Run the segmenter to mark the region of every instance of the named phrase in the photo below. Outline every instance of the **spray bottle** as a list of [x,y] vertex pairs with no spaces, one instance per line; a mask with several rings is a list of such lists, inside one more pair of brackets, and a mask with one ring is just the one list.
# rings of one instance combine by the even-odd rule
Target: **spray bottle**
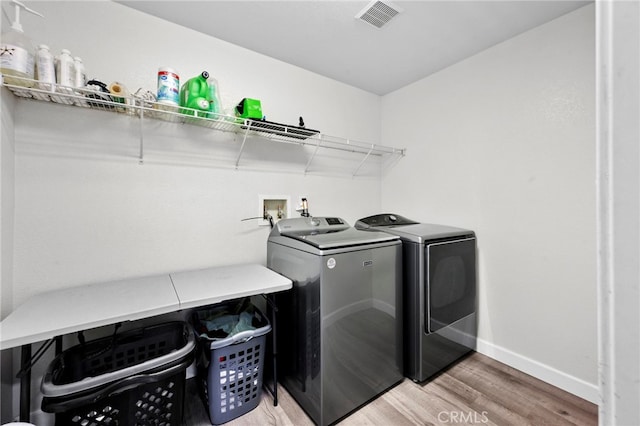
[[180,89],[180,106],[196,110],[202,111],[205,113],[196,112],[185,109],[181,109],[181,113],[188,115],[195,115],[199,117],[206,117],[210,107],[209,96],[210,98],[210,90],[207,80],[210,74],[204,70],[201,74],[188,80]]
[[[30,13],[43,17],[43,15],[27,7],[17,0],[11,0],[15,7],[15,19],[9,31],[1,35],[0,48],[0,70],[6,83],[19,86],[30,87],[34,87],[34,48],[32,42],[24,33],[20,20],[20,10],[21,8]],[[13,79],[11,76],[19,77]]]

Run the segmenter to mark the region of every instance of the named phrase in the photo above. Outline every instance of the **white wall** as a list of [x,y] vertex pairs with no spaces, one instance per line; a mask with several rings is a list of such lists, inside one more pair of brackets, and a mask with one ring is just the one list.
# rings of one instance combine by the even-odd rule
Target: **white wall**
[[[303,166],[309,152],[295,146],[275,146],[262,141],[251,141],[254,150],[242,157],[240,170],[207,167],[222,157],[232,166],[241,138],[158,121],[145,123],[145,165],[137,164],[139,121],[126,116],[18,101],[16,124],[15,304],[36,292],[86,283],[232,263],[265,262],[268,228],[241,219],[258,215],[258,195],[263,194],[289,195],[293,201],[306,194],[313,215],[340,215],[350,222],[380,206],[380,178],[358,178],[280,173],[281,165],[273,154],[286,155]],[[106,82],[119,81],[134,91],[139,87],[155,90],[157,67],[170,66],[179,70],[183,81],[207,69],[218,81],[224,101],[231,106],[244,97],[261,98],[264,112],[270,120],[295,124],[301,114],[308,126],[329,134],[373,142],[379,142],[380,97],[164,21],[111,2],[30,2],[30,6],[46,15],[44,21],[32,16],[24,25],[33,40],[48,43],[55,54],[65,47],[83,58],[89,77]],[[246,163],[260,167],[259,156],[273,171],[266,173],[243,170]],[[258,145],[269,148],[261,152]]]
[[595,174],[594,9],[593,4],[520,35],[383,98],[382,143],[406,145],[408,149],[402,167],[393,168],[383,181],[382,207],[420,221],[447,224],[476,230],[479,249],[479,350],[591,400],[597,401],[595,198]]

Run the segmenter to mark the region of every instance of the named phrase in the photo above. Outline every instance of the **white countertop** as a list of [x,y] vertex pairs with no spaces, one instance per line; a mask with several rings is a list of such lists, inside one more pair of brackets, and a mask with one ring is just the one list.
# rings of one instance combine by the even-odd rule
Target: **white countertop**
[[0,349],[6,349],[49,339],[56,336],[125,321],[130,321],[247,296],[270,293],[290,289],[292,285],[290,280],[260,265],[250,264],[220,267],[126,280],[73,287],[36,295],[17,308],[0,323]]
[[31,298],[17,308],[0,323],[0,350],[48,339],[60,335],[124,321],[134,320],[175,311],[180,308],[169,276],[165,275],[137,279],[93,284],[63,289],[39,294]]
[[251,264],[249,265],[238,265],[204,269],[170,274],[180,304],[180,308],[184,309],[213,304],[228,300],[259,294],[271,293],[290,289],[293,285],[290,280],[260,265]]

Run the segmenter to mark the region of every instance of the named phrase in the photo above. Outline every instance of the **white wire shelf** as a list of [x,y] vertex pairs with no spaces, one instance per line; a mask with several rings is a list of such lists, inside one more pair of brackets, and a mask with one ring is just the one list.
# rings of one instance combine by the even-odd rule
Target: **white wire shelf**
[[[0,76],[2,85],[21,98],[43,102],[48,102],[115,113],[123,113],[138,117],[142,121],[148,119],[199,126],[217,131],[233,133],[241,136],[242,140],[234,167],[239,167],[248,137],[255,137],[285,143],[312,146],[312,152],[304,170],[306,174],[320,149],[327,149],[359,154],[363,157],[357,168],[351,175],[356,176],[363,165],[370,157],[403,157],[406,149],[402,149],[327,135],[316,130],[253,119],[244,119],[233,116],[203,111],[156,102],[133,95],[116,96],[112,94],[87,88],[75,88],[59,85],[45,86],[40,82],[13,76]],[[144,132],[141,124],[139,161],[144,162]]]

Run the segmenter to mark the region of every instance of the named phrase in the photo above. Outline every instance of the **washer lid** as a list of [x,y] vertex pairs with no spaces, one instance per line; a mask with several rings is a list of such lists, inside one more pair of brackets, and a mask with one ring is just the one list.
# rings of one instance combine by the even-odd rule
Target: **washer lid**
[[384,242],[389,241],[398,240],[398,236],[393,235],[378,231],[370,232],[363,232],[349,226],[347,222],[340,218],[336,217],[302,217],[298,218],[284,219],[277,222],[271,232],[270,239],[278,236],[291,238],[320,249],[331,249]]
[[443,225],[423,223],[416,222],[396,214],[389,214],[385,213],[367,217],[357,221],[355,225],[356,229],[371,231],[383,230],[385,232],[400,236],[405,241],[410,241],[418,243],[423,243],[430,240],[457,237],[474,237],[474,232],[469,230]]
[[320,233],[314,233],[304,234],[283,232],[281,235],[289,237],[311,245],[319,249],[332,249],[385,242],[399,240],[398,236],[389,234],[382,232],[365,232],[354,229],[356,228],[349,227],[349,228],[333,232],[329,231]]
[[475,237],[474,232],[469,230],[444,225],[421,223],[417,224],[387,228],[379,228],[385,230],[387,232],[400,236],[403,240],[412,241],[418,243],[424,243],[431,240],[438,239],[445,239],[457,237]]
[[356,222],[355,227],[358,229],[367,229],[373,227],[389,227],[402,225],[419,224],[417,222],[396,214],[384,213],[386,214],[381,214],[375,215],[360,219]]

